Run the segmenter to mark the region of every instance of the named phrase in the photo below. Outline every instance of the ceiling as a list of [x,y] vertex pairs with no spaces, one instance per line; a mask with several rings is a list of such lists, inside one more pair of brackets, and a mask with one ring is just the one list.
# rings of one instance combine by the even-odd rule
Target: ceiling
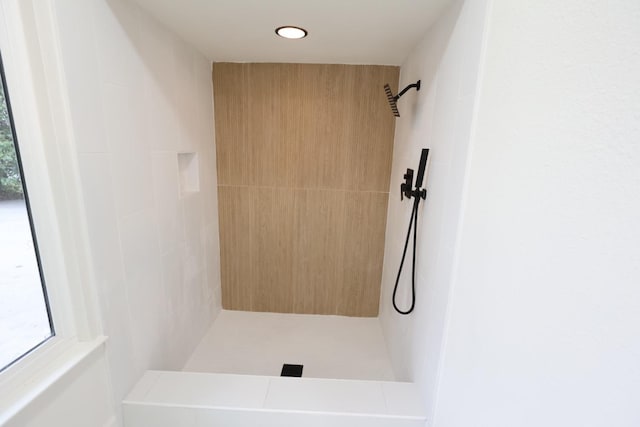
[[[159,20],[194,45],[214,62],[284,62],[400,65],[450,0],[135,0]],[[278,37],[274,32],[275,28],[284,25],[304,27],[310,33],[304,40],[289,40]]]

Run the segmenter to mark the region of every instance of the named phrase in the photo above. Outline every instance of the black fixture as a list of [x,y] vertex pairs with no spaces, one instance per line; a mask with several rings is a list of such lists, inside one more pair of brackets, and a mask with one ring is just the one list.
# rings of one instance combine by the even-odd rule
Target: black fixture
[[403,201],[404,197],[411,198],[412,196],[413,170],[413,169],[408,168],[406,173],[404,175],[405,182],[401,184],[401,201]]
[[[418,171],[415,183],[415,187],[412,191],[413,183],[413,170],[408,168],[404,176],[405,182],[402,183],[400,188],[401,196],[401,201],[405,198],[414,198],[414,202],[410,219],[408,231],[398,272],[393,292],[392,301],[394,309],[400,314],[407,315],[414,311],[416,298],[415,295],[415,276],[416,256],[418,217],[418,210],[420,201],[426,199],[427,191],[422,187],[429,151],[429,149],[422,149]],[[412,230],[413,230],[413,250],[412,273],[412,301],[409,310],[401,310],[396,303],[396,295],[405,259]]]
[[415,83],[411,84],[407,86],[401,91],[397,95],[393,95],[392,91],[389,84],[385,84],[384,87],[385,92],[388,99],[389,104],[393,113],[395,117],[400,117],[400,115],[397,106],[397,102],[400,98],[402,96],[410,89],[415,88],[418,92],[420,89],[421,81],[419,80]]
[[291,364],[283,364],[283,366],[281,372],[281,376],[284,377],[302,377],[303,367],[303,365]]

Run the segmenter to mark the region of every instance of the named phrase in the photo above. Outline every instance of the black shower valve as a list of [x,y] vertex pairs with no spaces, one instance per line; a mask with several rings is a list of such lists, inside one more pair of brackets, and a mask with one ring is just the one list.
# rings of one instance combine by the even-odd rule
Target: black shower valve
[[405,182],[401,184],[401,201],[405,198],[403,197],[411,198],[412,196],[413,174],[414,171],[412,169],[408,168],[406,173],[404,174],[404,178]]

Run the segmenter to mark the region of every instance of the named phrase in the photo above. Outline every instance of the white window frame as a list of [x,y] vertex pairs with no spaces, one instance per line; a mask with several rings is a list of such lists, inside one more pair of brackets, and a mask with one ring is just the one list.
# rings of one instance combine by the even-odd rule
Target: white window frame
[[102,347],[106,339],[102,333],[82,199],[76,154],[55,16],[50,0],[1,0],[0,5],[0,42],[7,84],[6,91],[10,94],[14,121],[29,198],[51,313],[56,335],[45,342],[0,373],[0,425],[21,411],[35,398],[85,358]]

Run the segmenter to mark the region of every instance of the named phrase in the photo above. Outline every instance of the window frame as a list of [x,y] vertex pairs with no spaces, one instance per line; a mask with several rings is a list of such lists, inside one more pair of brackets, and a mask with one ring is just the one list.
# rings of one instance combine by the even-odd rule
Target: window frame
[[0,362],[0,374],[33,351],[45,343],[50,339],[56,336],[56,330],[53,318],[51,312],[45,277],[43,272],[37,237],[34,224],[32,212],[29,200],[29,193],[22,162],[19,143],[16,132],[13,113],[11,103],[11,97],[5,76],[2,50],[0,47],[0,80],[2,83],[2,89],[6,106],[15,154],[22,187],[24,202],[27,216],[29,223],[29,230],[37,265],[39,282],[42,292],[47,319],[50,331],[50,335],[39,342],[35,345],[27,349],[16,358],[12,360],[6,365],[1,364],[5,362]]
[[50,316],[56,333],[0,373],[0,425],[24,409],[37,397],[97,349],[103,349],[106,339],[103,335],[83,204],[61,52],[55,16],[50,0],[3,0],[0,4],[0,47],[3,57],[7,92],[11,91],[14,130],[20,144],[20,156],[24,175],[29,187],[29,200],[32,216],[32,226],[38,239],[39,254],[49,302]]

